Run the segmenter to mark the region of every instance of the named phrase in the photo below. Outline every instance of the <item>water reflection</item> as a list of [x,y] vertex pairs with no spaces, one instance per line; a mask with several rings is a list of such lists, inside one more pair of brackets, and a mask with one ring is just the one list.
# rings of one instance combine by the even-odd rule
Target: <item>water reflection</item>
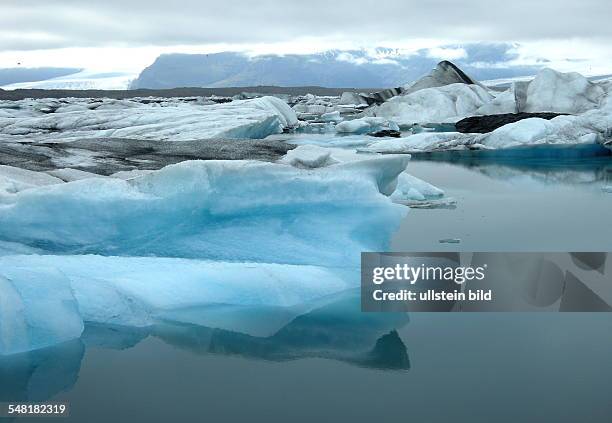
[[395,329],[404,326],[408,320],[407,314],[369,313],[361,313],[359,296],[350,296],[297,317],[274,334],[267,337],[253,336],[239,332],[171,322],[159,325],[153,329],[152,334],[170,344],[199,353],[208,354],[238,355],[243,357],[276,361],[282,361],[316,357],[338,360],[362,366],[386,369],[408,369],[410,366],[406,348]]
[[80,339],[36,351],[0,357],[0,401],[43,401],[61,392],[70,390],[77,381],[85,348]]
[[419,154],[413,155],[413,162],[442,162],[449,163],[476,171],[494,179],[506,181],[531,179],[537,182],[552,185],[558,184],[571,185],[586,185],[590,184],[607,185],[612,183],[612,151],[599,146],[583,146],[561,147],[541,146],[543,147],[517,148],[500,151],[465,151]]
[[63,391],[70,391],[78,378],[82,359],[87,348],[98,348],[116,350],[125,350],[133,347],[149,337],[154,337],[172,346],[201,355],[213,354],[279,362],[307,358],[321,358],[335,360],[363,367],[392,370],[406,370],[411,367],[406,347],[396,330],[408,323],[408,315],[400,313],[361,313],[359,296],[355,293],[297,317],[270,336],[255,336],[235,331],[167,320],[149,328],[134,328],[94,324],[87,325],[81,339],[45,349],[22,354],[0,357],[0,401],[44,401]]

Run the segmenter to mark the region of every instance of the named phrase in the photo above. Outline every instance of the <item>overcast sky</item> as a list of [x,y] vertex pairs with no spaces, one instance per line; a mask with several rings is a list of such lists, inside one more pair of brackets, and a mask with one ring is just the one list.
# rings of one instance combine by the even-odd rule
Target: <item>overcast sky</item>
[[209,52],[225,50],[240,50],[254,52],[311,52],[326,49],[382,46],[399,47],[409,50],[450,44],[487,41],[517,42],[522,46],[521,58],[526,61],[538,57],[559,61],[602,68],[612,63],[612,26],[608,23],[612,12],[611,0],[518,0],[506,1],[474,0],[439,0],[419,1],[397,0],[310,0],[306,1],[250,0],[176,0],[172,1],[144,0],[0,0],[0,67],[25,66],[75,66],[100,69],[135,70],[147,65],[161,52]]

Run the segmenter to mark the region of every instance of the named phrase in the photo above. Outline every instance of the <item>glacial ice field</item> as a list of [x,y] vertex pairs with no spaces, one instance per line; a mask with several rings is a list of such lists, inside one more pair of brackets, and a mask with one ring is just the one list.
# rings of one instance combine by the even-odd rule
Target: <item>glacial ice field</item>
[[[463,248],[502,249],[511,236],[513,249],[529,240],[518,236],[531,228],[519,228],[510,235],[498,230],[526,220],[517,210],[548,215],[548,220],[564,225],[562,200],[571,202],[572,221],[600,227],[606,224],[601,214],[610,206],[610,140],[612,136],[612,102],[609,98],[610,81],[590,82],[580,75],[544,70],[529,82],[519,81],[503,93],[468,78],[444,61],[431,74],[407,86],[379,93],[346,93],[339,97],[239,95],[235,98],[29,99],[0,102],[0,355],[11,355],[80,339],[91,325],[121,327],[125,331],[157,331],[161,325],[192,325],[236,332],[246,336],[273,337],[290,323],[352,294],[359,285],[360,252],[367,251],[449,249],[439,242],[451,238]],[[250,308],[272,314],[265,327],[230,318]],[[485,195],[499,179],[503,196],[493,200]],[[496,233],[495,243],[482,244],[487,231]],[[560,207],[543,209],[542,197]],[[595,237],[607,236],[604,228]]]

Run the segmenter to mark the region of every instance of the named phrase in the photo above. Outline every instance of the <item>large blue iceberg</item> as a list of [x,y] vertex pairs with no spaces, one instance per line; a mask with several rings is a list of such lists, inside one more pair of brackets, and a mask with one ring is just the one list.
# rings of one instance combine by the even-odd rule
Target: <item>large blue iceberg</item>
[[357,286],[360,251],[385,249],[392,234],[407,211],[388,197],[395,189],[398,177],[404,170],[410,157],[387,155],[335,163],[322,168],[304,169],[289,164],[246,161],[187,161],[130,180],[95,178],[30,188],[0,195],[0,355],[44,347],[81,336],[84,321],[142,327],[154,324],[159,317],[172,311],[213,304],[284,307],[310,303]]

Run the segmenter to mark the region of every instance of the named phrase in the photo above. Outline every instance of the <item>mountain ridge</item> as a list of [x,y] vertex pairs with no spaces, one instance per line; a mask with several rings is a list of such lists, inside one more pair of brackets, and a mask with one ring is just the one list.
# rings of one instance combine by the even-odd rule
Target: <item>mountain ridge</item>
[[[206,54],[190,54],[178,53],[162,54],[133,81],[129,88],[173,88],[183,86],[218,88],[222,87],[259,86],[295,86],[346,87],[364,88],[371,87],[396,87],[417,79],[431,70],[441,59],[425,49],[403,54],[401,50],[381,47],[373,50],[331,50],[314,54],[271,54],[252,56],[237,52],[226,52]],[[478,80],[534,75],[542,66],[521,66],[510,63],[516,56],[512,44],[479,44],[462,47],[465,56],[452,61]]]

